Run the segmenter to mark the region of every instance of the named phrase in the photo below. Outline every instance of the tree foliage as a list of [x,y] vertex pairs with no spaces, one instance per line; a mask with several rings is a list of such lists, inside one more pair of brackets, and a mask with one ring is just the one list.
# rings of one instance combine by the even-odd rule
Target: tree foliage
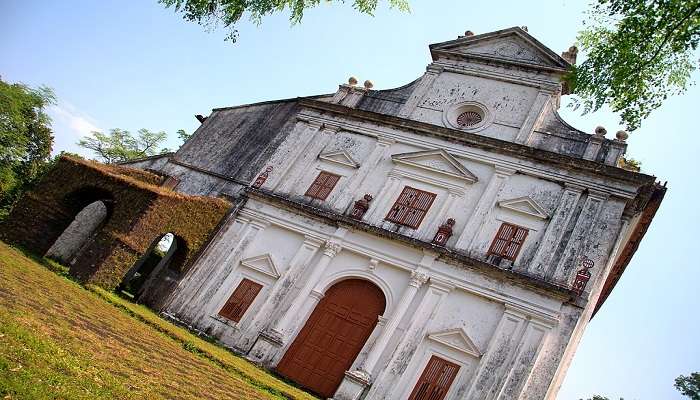
[[700,0],[598,0],[589,13],[589,20],[585,29],[579,33],[578,44],[587,55],[587,59],[573,70],[567,79],[572,91],[580,97],[573,102],[575,109],[582,106],[584,113],[597,110],[607,103],[614,112],[619,112],[622,121],[630,131],[638,128],[643,120],[670,96],[685,92],[690,82],[691,72],[696,68],[694,54],[700,40]]
[[52,90],[46,87],[32,88],[20,83],[10,84],[0,79],[0,217],[16,199],[23,188],[41,174],[42,170],[49,159],[53,141],[50,119],[46,113],[45,108],[54,103],[55,99]]
[[695,372],[687,376],[681,375],[675,379],[675,388],[681,392],[685,396],[693,400],[700,400],[700,373]]
[[[323,0],[185,0],[158,0],[167,8],[171,7],[187,21],[196,23],[209,29],[222,25],[228,32],[226,39],[235,42],[238,37],[238,32],[235,27],[245,13],[249,14],[250,20],[259,24],[264,16],[289,9],[290,15],[290,20],[292,24],[298,23],[302,20],[305,10],[319,5]],[[378,4],[378,0],[353,0],[353,8],[362,13],[372,15]],[[389,5],[402,11],[409,11],[408,0],[387,0]],[[324,3],[329,3],[333,0],[325,0]]]
[[108,163],[124,162],[135,159],[156,155],[167,151],[167,149],[160,150],[160,145],[167,139],[167,134],[163,131],[157,132],[153,132],[146,129],[140,129],[135,135],[126,130],[115,128],[106,133],[94,131],[91,136],[85,136],[78,143],[78,145],[94,152],[101,161]]

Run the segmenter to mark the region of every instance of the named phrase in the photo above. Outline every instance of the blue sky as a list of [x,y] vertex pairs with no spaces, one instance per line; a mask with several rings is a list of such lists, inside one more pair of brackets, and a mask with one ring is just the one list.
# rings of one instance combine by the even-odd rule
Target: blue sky
[[[0,0],[0,74],[5,81],[19,81],[32,85],[45,84],[54,88],[59,101],[52,109],[57,150],[81,151],[74,143],[91,130],[115,128],[165,130],[172,135],[168,147],[177,147],[176,129],[192,132],[198,125],[193,114],[209,114],[210,108],[332,92],[352,74],[360,80],[371,79],[379,90],[403,85],[419,76],[430,61],[427,44],[453,39],[467,30],[480,33],[512,26],[529,26],[529,32],[558,53],[572,45],[583,21],[586,2],[573,0],[543,1],[500,1],[496,2],[413,0],[409,15],[381,7],[374,17],[359,15],[348,5],[324,5],[307,12],[301,25],[290,27],[286,14],[268,17],[260,27],[242,22],[238,44],[223,41],[224,31],[206,32],[197,25],[187,23],[152,0],[134,1],[20,1]],[[696,162],[700,141],[696,126],[700,91],[696,85],[684,96],[671,99],[630,136],[628,154],[642,162],[643,170],[669,182],[669,192],[645,239],[619,284],[585,334],[558,398],[562,400],[585,398],[597,392],[618,399],[682,399],[672,386],[675,376],[700,370],[698,299],[699,272],[695,236],[700,218],[696,203],[700,195]],[[562,107],[562,115],[575,126],[591,133],[596,125],[606,126],[610,138],[618,128],[616,116],[605,112],[582,116]]]

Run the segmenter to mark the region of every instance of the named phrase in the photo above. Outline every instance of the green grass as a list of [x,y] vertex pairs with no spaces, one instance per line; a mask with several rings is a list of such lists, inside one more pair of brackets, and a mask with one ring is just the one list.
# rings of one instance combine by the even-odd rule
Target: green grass
[[0,399],[282,399],[287,398],[310,399],[314,397],[281,381],[272,375],[228,351],[164,320],[146,308],[129,302],[109,292],[92,287],[88,290],[64,277],[65,271],[60,265],[24,255],[0,242]]

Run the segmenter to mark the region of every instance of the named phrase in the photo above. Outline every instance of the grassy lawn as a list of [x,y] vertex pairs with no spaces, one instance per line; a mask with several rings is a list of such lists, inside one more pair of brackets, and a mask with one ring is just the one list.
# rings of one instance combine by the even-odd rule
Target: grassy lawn
[[243,359],[178,327],[167,322],[147,309],[98,288],[85,288],[49,270],[45,266],[0,242],[0,399],[302,399],[315,399],[311,395],[292,387]]

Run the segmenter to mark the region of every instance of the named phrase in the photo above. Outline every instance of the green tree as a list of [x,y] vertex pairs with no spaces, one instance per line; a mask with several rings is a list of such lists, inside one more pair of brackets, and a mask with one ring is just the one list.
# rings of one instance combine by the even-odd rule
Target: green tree
[[[225,39],[234,42],[238,39],[238,33],[234,26],[240,21],[244,13],[248,13],[251,21],[259,24],[264,16],[289,9],[291,23],[295,24],[301,22],[305,10],[319,5],[322,0],[277,0],[273,1],[265,0],[158,0],[167,8],[171,7],[187,21],[194,22],[208,29],[212,29],[220,25],[229,31]],[[372,15],[378,4],[378,0],[353,0],[353,8],[362,13]],[[409,11],[408,0],[387,0],[389,5],[402,11]],[[325,0],[324,2],[330,2],[333,0]]]
[[675,379],[675,388],[681,392],[685,396],[693,400],[700,400],[700,373],[695,372],[687,376],[681,375]]
[[700,40],[700,0],[598,0],[590,12],[586,27],[578,36],[578,44],[587,57],[583,63],[573,69],[567,78],[569,86],[578,97],[572,103],[575,108],[581,107],[584,113],[597,110],[606,104],[615,112],[620,114],[622,121],[630,131],[638,128],[643,120],[670,96],[685,92],[691,81],[691,72],[696,68],[694,54]]
[[[84,136],[78,143],[78,145],[92,151],[98,157],[99,161],[107,163],[117,163],[170,152],[171,150],[167,148],[159,148],[168,137],[165,131],[153,132],[146,129],[140,129],[135,135],[128,131],[117,128],[115,128],[106,133],[94,131],[91,136]],[[175,133],[184,143],[191,135],[180,129]]]
[[54,103],[55,99],[52,90],[46,87],[32,88],[20,83],[10,84],[0,79],[0,216],[4,214],[12,203],[17,199],[23,188],[38,176],[49,159],[53,141],[50,119],[46,113],[46,107]]
[[158,148],[167,137],[165,131],[153,132],[146,129],[140,129],[135,136],[131,132],[117,128],[114,128],[107,133],[97,132],[92,132],[92,136],[85,136],[78,143],[78,145],[94,152],[101,161],[109,163],[123,162],[144,157],[156,155],[162,151]]

